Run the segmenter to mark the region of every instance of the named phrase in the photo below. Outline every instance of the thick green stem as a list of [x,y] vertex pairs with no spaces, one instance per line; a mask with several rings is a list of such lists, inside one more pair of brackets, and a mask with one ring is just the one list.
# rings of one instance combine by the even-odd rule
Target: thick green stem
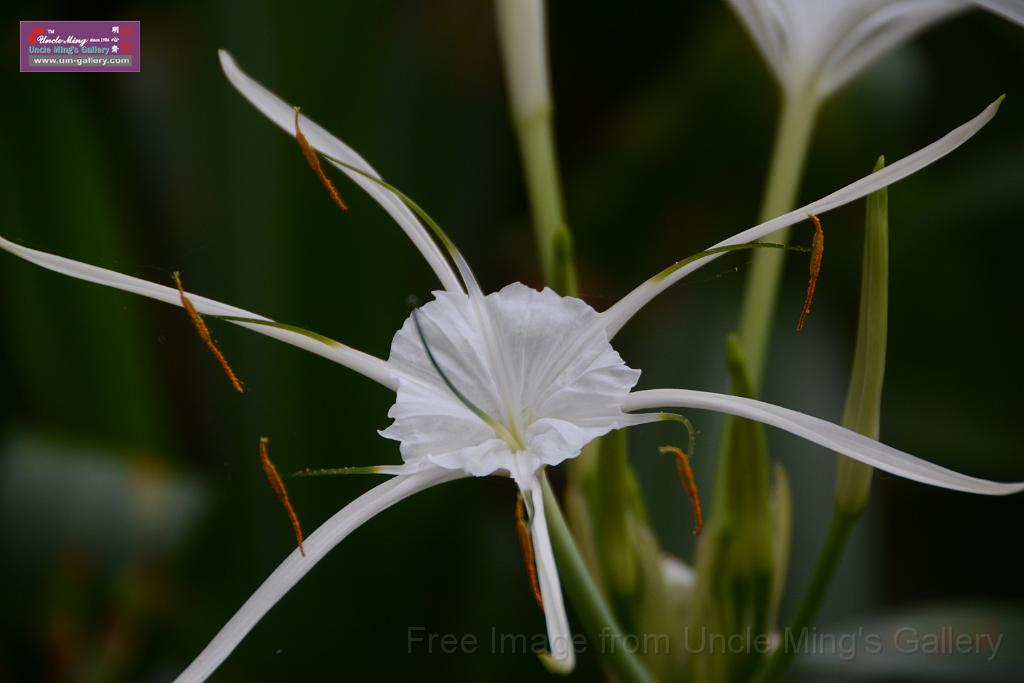
[[549,82],[544,0],[495,0],[495,11],[508,92],[510,111],[517,135],[532,212],[533,223],[546,284],[564,295],[575,296],[577,289],[572,254],[572,241],[565,217],[552,120],[553,108]]
[[796,655],[802,649],[807,630],[818,611],[825,596],[832,577],[841,558],[850,534],[859,518],[859,513],[850,513],[836,508],[833,515],[825,544],[818,558],[813,575],[806,591],[803,596],[793,619],[782,636],[778,647],[760,670],[754,679],[754,683],[771,683],[778,680],[785,672]]
[[[773,156],[759,218],[764,221],[789,211],[794,206],[817,113],[818,98],[812,93],[785,96],[775,140]],[[755,396],[759,393],[777,300],[785,254],[785,250],[758,250],[754,254],[743,297],[738,331],[741,347],[749,370]],[[788,238],[788,229],[767,238],[772,241],[785,243]]]
[[627,647],[624,634],[602,593],[593,580],[567,526],[558,502],[545,476],[542,481],[545,511],[554,552],[561,580],[568,596],[591,641],[601,654],[602,661],[620,683],[640,682],[645,683],[655,683],[653,678],[631,648]]
[[544,106],[525,116],[516,118],[515,123],[531,207],[534,230],[540,254],[545,281],[556,291],[569,296],[576,295],[577,289],[571,234],[566,223],[550,107]]

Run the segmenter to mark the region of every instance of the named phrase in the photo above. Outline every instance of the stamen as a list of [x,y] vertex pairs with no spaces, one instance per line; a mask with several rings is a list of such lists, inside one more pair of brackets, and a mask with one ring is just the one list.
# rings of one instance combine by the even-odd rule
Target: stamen
[[285,509],[294,531],[301,554],[305,556],[303,544],[303,534],[298,517],[291,503],[285,486],[276,468],[269,457],[268,450],[269,438],[261,437],[259,444],[259,453],[264,472],[271,486]]
[[374,474],[378,474],[382,472],[379,466],[370,466],[360,467],[355,467],[326,468],[318,469],[305,468],[286,475],[297,478],[323,476]]
[[517,492],[515,512],[515,520],[516,530],[522,554],[534,597],[539,607],[543,610],[544,606],[536,569],[534,549],[532,541],[532,537],[526,517],[525,504],[522,494]]
[[310,144],[300,129],[300,108],[295,106],[295,129],[296,139],[299,145],[303,155],[309,165],[319,178],[321,182],[327,190],[331,198],[342,211],[348,212],[348,206],[340,196],[333,183],[324,171],[320,163],[318,153]]
[[224,355],[217,346],[205,322],[185,293],[179,272],[174,272],[173,277],[177,287],[182,305],[200,338],[204,342],[224,371],[236,391],[244,394],[244,385],[235,374]]
[[686,450],[690,457],[695,456],[696,446],[696,436],[697,432],[692,422],[684,416],[676,413],[665,412],[661,412],[656,414],[659,420],[676,422],[683,425],[686,429],[688,433],[688,447]]
[[703,522],[702,509],[698,489],[693,471],[687,454],[678,447],[668,446],[659,447],[659,452],[663,454],[670,454],[674,456],[682,484],[692,504],[695,517],[695,527],[693,533],[696,537],[701,533]]
[[801,331],[810,312],[817,281],[820,274],[823,257],[824,245],[824,236],[820,220],[813,214],[807,214],[814,225],[815,231],[811,249],[812,253],[810,263],[810,274],[807,292],[802,312],[796,330]]
[[682,259],[669,266],[650,278],[647,282],[656,283],[664,279],[684,266],[709,256],[750,249],[779,249],[787,251],[804,252],[811,251],[805,247],[769,242],[750,242],[717,247],[698,252]]
[[298,478],[343,475],[392,475],[396,476],[413,473],[414,469],[407,465],[377,465],[375,466],[353,466],[315,469],[307,468],[288,474],[285,476]]
[[223,315],[212,315],[211,317],[215,319],[230,322],[269,327],[295,333],[306,337],[330,347],[340,349],[346,347],[342,343],[318,333],[293,325],[270,320],[246,317]]

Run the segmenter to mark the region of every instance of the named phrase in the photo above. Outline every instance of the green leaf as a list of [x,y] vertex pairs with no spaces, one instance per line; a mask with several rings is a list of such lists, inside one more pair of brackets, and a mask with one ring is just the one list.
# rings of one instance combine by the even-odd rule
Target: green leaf
[[[546,478],[541,478],[547,520],[554,552],[565,591],[592,642],[623,644],[625,636],[618,622],[590,574],[567,526],[558,503]],[[602,662],[617,680],[627,683],[653,683],[653,678],[631,647],[609,647],[602,649]]]
[[[888,190],[884,188],[869,195],[867,199],[866,223],[858,329],[853,365],[843,417],[843,425],[862,434],[877,439],[879,435],[880,410],[885,370],[888,302]],[[838,464],[835,496],[836,506],[850,513],[859,513],[867,503],[873,468],[838,454]],[[884,165],[884,157],[880,157],[874,168],[878,172]]]

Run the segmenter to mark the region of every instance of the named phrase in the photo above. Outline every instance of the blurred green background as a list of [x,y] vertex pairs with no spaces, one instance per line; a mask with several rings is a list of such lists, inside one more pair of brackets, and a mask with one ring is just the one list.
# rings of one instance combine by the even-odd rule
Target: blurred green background
[[[384,212],[344,181],[338,184],[352,211],[340,216],[290,140],[242,100],[221,75],[215,49],[229,48],[244,68],[360,151],[390,180],[424,205],[458,241],[487,288],[540,280],[513,134],[508,120],[491,5],[486,2],[295,2],[252,2],[6,3],[0,147],[0,232],[17,242],[166,284],[178,269],[192,291],[316,330],[383,357],[407,312],[407,296],[427,297],[437,282]],[[279,469],[397,462],[397,446],[375,434],[387,425],[388,391],[322,359],[222,323],[213,330],[250,392],[235,394],[179,309],[63,278],[0,253],[0,538],[3,544],[0,680],[166,681],[182,669],[294,544],[290,528],[258,465],[257,440],[267,434]],[[890,344],[882,440],[944,465],[994,479],[1023,480],[1019,389],[1024,382],[1018,332],[1024,188],[1024,34],[1010,23],[977,12],[944,24],[878,64],[825,106],[800,196],[808,201],[867,173],[880,152],[892,161],[934,140],[1007,92],[999,117],[962,150],[890,190],[892,261]],[[600,310],[670,262],[754,223],[768,160],[778,95],[750,41],[723,3],[560,3],[550,7],[550,43],[560,152],[584,298]],[[543,633],[515,541],[511,482],[494,479],[447,484],[395,507],[346,540],[264,619],[218,673],[215,680],[531,680],[545,675],[533,656],[407,652],[408,628],[455,634]],[[823,624],[922,604],[1024,606],[1018,556],[1024,497],[992,499],[945,492],[882,475],[823,612]],[[764,396],[774,402],[838,421],[849,368],[857,304],[863,202],[824,216],[828,244],[814,312],[804,333],[793,332],[806,284],[806,260],[791,258]],[[623,332],[616,345],[629,364],[645,370],[640,385],[724,389],[724,335],[733,327],[748,255],[717,262],[663,296]],[[14,62],[17,19],[141,19],[141,74],[18,74]],[[834,457],[774,432],[770,444],[791,475],[797,515],[788,606],[809,574],[830,511]],[[657,457],[655,447],[680,435],[669,426],[635,430],[633,453],[663,546],[690,560],[692,516],[667,459]],[[291,496],[308,532],[375,481],[337,478],[290,481]],[[702,433],[694,465],[707,491],[721,421],[711,414],[694,414]],[[573,679],[594,680],[600,669],[585,655]]]

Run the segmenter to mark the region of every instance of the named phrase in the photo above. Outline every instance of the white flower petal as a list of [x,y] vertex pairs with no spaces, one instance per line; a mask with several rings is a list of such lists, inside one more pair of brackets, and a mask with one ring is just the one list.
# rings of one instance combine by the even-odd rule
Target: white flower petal
[[934,464],[824,420],[795,411],[748,398],[707,392],[677,389],[659,389],[634,392],[625,403],[624,410],[643,410],[662,407],[705,409],[753,420],[784,430],[827,448],[892,474],[923,483],[948,489],[987,495],[1007,495],[1024,490],[1024,482],[1010,483],[993,482],[965,475]]
[[[818,200],[735,235],[712,246],[714,248],[751,242],[806,219],[809,214],[819,215],[865,196],[876,190],[899,181],[929,165],[951,152],[971,138],[994,117],[1003,98],[1000,97],[977,116],[952,131],[937,141],[898,161]],[[656,296],[690,273],[718,258],[722,254],[714,254],[689,263],[666,275],[659,275],[649,279],[601,314],[606,322],[609,338],[613,338],[626,322]]]
[[826,96],[836,91],[878,59],[934,24],[964,10],[970,9],[969,3],[964,0],[900,0],[887,2],[868,14],[857,17],[857,21],[843,27],[822,58],[817,68],[820,94]]
[[[181,306],[180,295],[176,289],[19,245],[0,237],[0,248],[28,261],[45,268],[77,279],[95,283],[176,305]],[[326,358],[355,371],[393,390],[397,388],[397,373],[383,360],[336,342],[331,343],[325,338],[317,339],[298,332],[265,324],[231,321],[236,324]],[[268,318],[200,296],[188,293],[189,298],[199,313],[204,315],[246,318],[273,323]]]
[[[637,417],[624,414],[620,404],[639,377],[639,371],[628,368],[608,342],[599,315],[582,300],[560,296],[549,289],[539,292],[516,282],[475,302],[468,295],[436,292],[436,299],[419,308],[395,336],[388,362],[403,378],[398,387],[396,401],[388,415],[395,420],[381,435],[400,441],[403,459],[410,463],[427,461],[445,467],[459,467],[477,477],[505,470],[515,476],[527,453],[540,465],[554,465],[577,455],[586,443],[618,427],[635,424]],[[417,319],[438,365],[455,388],[491,421],[487,422],[470,409],[451,391],[429,358],[415,323]],[[524,441],[518,447],[496,431],[492,423],[499,423]]]
[[872,63],[936,23],[977,6],[1024,25],[1024,0],[728,0],[735,12],[747,29],[769,67],[785,91],[791,95],[814,92],[821,99],[834,92]]
[[177,683],[192,683],[206,680],[219,666],[267,612],[323,557],[354,530],[379,513],[398,502],[424,489],[462,477],[461,473],[439,468],[392,479],[372,489],[347,505],[329,519],[304,541],[305,557],[296,549],[279,565],[227,623],[200,654],[177,679]]
[[785,23],[777,19],[779,7],[773,3],[756,0],[727,0],[744,24],[767,65],[784,89],[791,90],[789,70],[788,37],[785,32]]
[[[332,161],[328,160],[371,196],[389,213],[411,240],[438,277],[443,287],[449,291],[463,291],[450,265],[431,236],[409,208],[396,194],[370,179]],[[290,135],[295,136],[294,108],[241,70],[231,55],[225,50],[219,50],[219,56],[222,67],[228,79],[244,97],[268,118]],[[306,116],[301,114],[300,119],[303,133],[313,147],[324,154],[342,161],[375,178],[380,178],[379,174],[355,151]]]
[[559,673],[570,673],[575,665],[575,652],[572,633],[569,626],[557,568],[552,548],[545,515],[543,496],[539,481],[535,476],[528,488],[524,490],[524,495],[530,515],[530,527],[534,550],[538,581],[543,601],[545,619],[549,642],[550,656],[545,658],[545,665]]
[[1024,0],[974,0],[974,3],[980,7],[1024,26]]
[[672,555],[666,553],[662,555],[661,570],[667,587],[674,592],[684,594],[692,591],[696,583],[697,575],[695,569],[688,564]]

